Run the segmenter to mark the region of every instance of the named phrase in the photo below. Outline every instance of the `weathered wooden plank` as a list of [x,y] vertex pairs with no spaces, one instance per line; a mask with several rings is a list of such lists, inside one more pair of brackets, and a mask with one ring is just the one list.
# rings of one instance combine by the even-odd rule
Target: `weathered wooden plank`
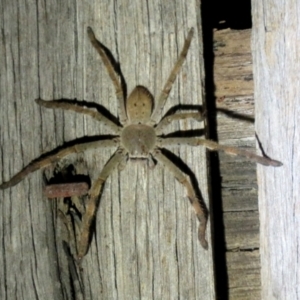
[[[74,98],[102,104],[116,116],[117,106],[114,90],[103,64],[88,40],[86,32],[87,26],[91,26],[98,37],[120,63],[129,93],[136,84],[146,85],[157,97],[178,55],[190,27],[195,27],[195,34],[187,59],[173,88],[164,111],[177,104],[188,104],[201,105],[203,74],[201,26],[199,0],[188,3],[184,1],[146,2],[136,1],[58,2],[54,1],[21,3],[16,0],[1,4],[0,17],[2,24],[0,66],[1,136],[1,163],[0,182],[6,180],[39,155],[73,139],[87,135],[111,133],[103,126],[88,118],[71,112],[53,111],[39,108],[33,100],[39,96],[45,99]],[[211,247],[206,251],[202,249],[197,239],[198,222],[181,185],[159,165],[153,170],[148,170],[146,166],[131,164],[122,172],[115,171],[106,183],[97,219],[95,233],[90,249],[82,264],[82,270],[78,280],[71,282],[73,265],[55,242],[60,230],[55,213],[51,212],[52,205],[42,195],[43,177],[40,171],[33,174],[15,187],[1,192],[1,205],[2,217],[0,227],[2,244],[1,249],[1,298],[31,299],[38,298],[69,299],[73,297],[89,299],[174,299],[214,299],[213,265]],[[207,187],[205,153],[203,149],[183,148],[174,152],[185,161],[197,178],[202,195],[207,202]],[[114,150],[91,151],[63,160],[67,163],[83,161],[84,171],[93,181]],[[202,125],[185,121],[170,127],[170,131],[190,128]],[[210,241],[209,229],[207,236]]]
[[282,161],[284,165],[279,169],[258,168],[260,225],[261,229],[260,235],[262,274],[262,299],[300,299],[300,255],[299,246],[300,242],[299,177],[298,167],[300,162],[299,139],[300,112],[299,103],[300,94],[299,75],[300,66],[299,57],[299,7],[296,2],[275,0],[277,1],[252,1],[253,31],[252,43],[254,62],[254,75],[256,106],[256,130],[267,153],[271,156]]
[[237,30],[225,29],[227,30],[215,31],[214,36],[215,62],[214,77],[216,84],[215,94],[217,98],[221,97],[225,95],[227,97],[248,96],[253,94],[252,58],[249,38],[250,30]]
[[236,249],[253,249],[259,247],[259,232],[258,211],[245,211],[243,212],[228,212],[224,214],[225,237],[226,241],[226,247],[228,251]]
[[257,192],[257,182],[255,174],[256,174],[256,167],[253,163],[237,160],[233,158],[222,154],[218,157],[220,157],[220,172],[222,175],[222,189],[221,193],[222,197],[222,207],[224,212],[251,211],[258,211]]
[[260,251],[256,250],[251,252],[248,251],[244,252],[236,251],[238,252],[227,252],[226,256],[226,260],[228,268],[229,296],[230,299],[245,299],[249,300],[260,299],[261,288],[260,283],[260,259],[259,252]]
[[[219,160],[221,183],[221,190],[224,232],[224,240],[226,247],[226,264],[228,280],[228,299],[259,299],[260,291],[259,278],[260,268],[257,257],[257,249],[253,252],[245,251],[239,252],[240,249],[251,250],[259,248],[259,222],[258,217],[256,165],[247,161],[243,158],[233,157],[223,154],[219,154]],[[217,99],[216,103],[217,113],[217,134],[220,143],[228,144],[255,150],[254,125],[254,106],[252,72],[252,62],[250,44],[251,30],[240,31],[228,29],[214,32],[215,57],[214,76]],[[223,274],[218,274],[221,283]],[[251,282],[246,280],[251,278]]]

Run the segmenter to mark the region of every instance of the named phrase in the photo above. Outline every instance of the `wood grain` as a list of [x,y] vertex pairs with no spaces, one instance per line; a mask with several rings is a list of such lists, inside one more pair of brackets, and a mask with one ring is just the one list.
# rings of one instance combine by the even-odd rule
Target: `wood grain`
[[226,259],[228,267],[229,299],[260,299],[261,290],[260,273],[260,260],[259,251],[247,252],[228,252],[226,255]]
[[254,63],[254,80],[256,104],[256,131],[269,155],[282,161],[284,165],[277,169],[262,168],[258,166],[259,198],[261,259],[262,269],[261,273],[262,279],[262,299],[300,299],[300,245],[299,173],[298,168],[300,161],[299,141],[300,111],[299,100],[300,96],[299,73],[300,67],[299,50],[299,5],[291,1],[286,2],[278,0],[274,1],[252,1],[253,31],[252,43]]
[[[224,230],[224,261],[226,274],[220,274],[217,269],[217,285],[223,285],[227,274],[227,287],[223,287],[229,299],[259,299],[260,293],[259,231],[256,167],[256,164],[250,162],[243,158],[233,157],[223,154],[219,154],[219,161],[221,184],[221,212],[219,216],[223,219],[215,224],[222,224],[224,228],[220,226],[216,229],[220,236],[220,231]],[[251,48],[251,30],[236,30],[227,29],[214,32],[214,52],[215,56],[214,67],[214,72],[217,118],[216,117],[218,141],[222,144],[234,145],[255,151],[254,112],[253,83]],[[223,256],[220,252],[216,255]]]
[[[55,1],[22,3],[13,0],[1,5],[0,16],[2,23],[0,66],[0,131],[0,182],[5,181],[36,157],[68,141],[87,135],[110,133],[107,129],[91,119],[71,112],[53,111],[38,107],[34,102],[35,98],[52,99],[64,98],[91,101],[105,106],[113,114],[117,114],[117,103],[113,86],[100,59],[88,40],[86,30],[87,26],[91,26],[97,36],[119,62],[127,84],[128,93],[138,84],[145,85],[157,97],[176,59],[190,27],[195,27],[195,34],[187,59],[173,88],[164,111],[177,104],[202,104],[202,91],[203,73],[200,1],[163,1],[123,1],[119,2],[99,1]],[[153,171],[141,165],[131,164],[122,172],[114,172],[105,185],[96,224],[95,233],[89,252],[82,262],[82,281],[70,282],[72,266],[67,256],[55,242],[60,229],[52,204],[42,196],[43,180],[42,171],[36,172],[12,189],[1,192],[0,207],[2,214],[0,225],[1,239],[1,299],[70,299],[74,297],[78,299],[214,299],[214,289],[212,247],[207,251],[203,250],[197,238],[198,222],[181,185],[158,165]],[[176,152],[196,176],[203,198],[208,201],[205,150],[183,148]],[[87,173],[93,181],[115,149],[102,151],[89,151],[81,155],[68,157],[67,162],[71,163],[79,159],[85,162]],[[199,127],[198,123],[184,121],[171,127],[169,131]]]

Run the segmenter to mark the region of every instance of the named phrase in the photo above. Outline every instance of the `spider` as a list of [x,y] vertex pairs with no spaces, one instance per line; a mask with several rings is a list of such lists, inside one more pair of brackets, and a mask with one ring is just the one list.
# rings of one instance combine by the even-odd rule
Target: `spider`
[[4,189],[16,185],[29,174],[35,171],[46,167],[72,153],[77,153],[93,148],[117,147],[115,152],[103,168],[98,178],[92,184],[85,203],[85,211],[81,218],[81,234],[78,249],[78,258],[82,258],[87,252],[89,245],[91,226],[95,217],[103,184],[116,167],[123,168],[128,160],[142,160],[147,161],[149,166],[154,166],[156,162],[160,163],[186,188],[187,196],[195,210],[198,219],[200,223],[198,230],[198,238],[203,248],[207,249],[208,245],[205,235],[208,216],[208,211],[192,185],[189,177],[163,153],[162,148],[167,147],[177,147],[183,145],[197,146],[201,145],[212,151],[223,151],[229,154],[245,156],[250,160],[268,166],[278,166],[283,165],[278,161],[237,148],[221,145],[213,141],[195,137],[175,137],[163,135],[164,130],[171,122],[186,119],[202,120],[201,112],[177,112],[161,118],[161,114],[173,84],[185,60],[194,32],[193,27],[189,32],[179,56],[172,70],[154,108],[154,98],[147,88],[139,85],[135,87],[129,96],[125,100],[125,92],[111,59],[108,54],[107,50],[96,38],[92,29],[88,26],[87,31],[90,41],[99,54],[113,83],[118,103],[119,122],[115,122],[100,112],[83,106],[85,105],[64,100],[48,100],[36,99],[36,103],[44,107],[53,109],[58,108],[85,114],[103,123],[113,131],[116,135],[107,137],[103,136],[91,141],[79,143],[52,151],[33,161],[8,181],[1,184],[0,189]]

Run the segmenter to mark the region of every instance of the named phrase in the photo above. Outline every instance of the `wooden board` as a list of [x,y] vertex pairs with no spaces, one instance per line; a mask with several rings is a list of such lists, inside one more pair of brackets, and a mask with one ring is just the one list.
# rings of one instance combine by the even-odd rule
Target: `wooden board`
[[[214,206],[220,205],[216,209],[220,211],[219,217],[222,220],[216,220],[216,230],[223,244],[218,240],[217,255],[225,259],[219,261],[216,273],[217,286],[221,298],[226,292],[229,299],[259,299],[260,291],[259,233],[259,229],[256,168],[256,164],[248,162],[247,159],[229,156],[224,154],[219,154],[219,163],[221,186],[221,202],[213,201]],[[252,61],[250,45],[251,37],[251,30],[236,30],[226,29],[214,32],[214,52],[215,56],[214,67],[214,78],[215,82],[217,135],[220,143],[242,147],[255,151],[253,80],[252,79]],[[224,235],[221,234],[224,229]]]
[[277,169],[258,168],[258,180],[260,184],[259,194],[261,261],[262,290],[261,299],[300,299],[300,236],[299,175],[300,153],[299,149],[300,115],[299,101],[300,97],[299,72],[300,68],[299,55],[299,7],[292,1],[287,2],[278,0],[274,1],[267,0],[265,1],[253,1],[252,13],[253,17],[253,34],[252,43],[254,62],[254,75],[256,106],[256,131],[264,142],[263,146],[269,155],[283,162],[283,166]]
[[[1,5],[0,16],[2,23],[0,66],[0,128],[1,132],[0,165],[0,182],[7,180],[33,159],[65,142],[87,135],[110,133],[100,124],[79,114],[42,109],[35,104],[34,99],[41,97],[45,99],[75,98],[104,105],[112,114],[117,115],[117,104],[113,86],[100,59],[87,38],[86,27],[90,26],[120,64],[129,93],[136,84],[146,85],[156,97],[161,90],[179,53],[189,29],[194,26],[195,34],[187,59],[173,88],[164,111],[177,104],[202,105],[202,91],[203,73],[200,2],[170,1],[159,2],[123,1],[119,2],[101,1],[77,1],[18,2],[14,0]],[[0,224],[1,238],[1,299],[32,299],[36,298],[69,299],[142,299],[214,299],[214,280],[211,243],[208,252],[202,249],[197,239],[198,222],[181,185],[160,166],[151,171],[145,166],[131,164],[122,172],[115,171],[106,183],[98,213],[95,234],[89,251],[82,264],[82,272],[76,282],[69,279],[74,275],[74,267],[57,243],[61,229],[52,204],[42,195],[43,173],[39,171],[31,175],[15,187],[0,193],[0,208],[2,215]],[[189,149],[185,147],[175,152],[189,166],[197,179],[203,198],[207,202],[207,170],[204,149]],[[86,172],[93,181],[115,149],[102,151],[91,151],[75,156],[68,157],[67,164],[83,160]],[[203,125],[193,122],[183,122],[170,127],[170,131],[198,127]],[[210,242],[210,230],[206,235]]]
[[229,299],[260,299],[261,288],[260,275],[260,260],[259,251],[247,252],[242,252],[238,251],[236,252],[227,252],[226,258],[228,269],[229,295]]

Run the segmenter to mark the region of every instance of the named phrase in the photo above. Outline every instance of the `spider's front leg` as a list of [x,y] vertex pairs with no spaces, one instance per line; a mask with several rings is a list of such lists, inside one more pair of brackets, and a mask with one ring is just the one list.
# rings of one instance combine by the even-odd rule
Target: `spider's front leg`
[[173,84],[184,62],[188,52],[192,39],[194,33],[194,29],[192,28],[191,28],[186,39],[183,47],[178,59],[175,64],[172,70],[162,91],[159,97],[151,117],[151,121],[152,125],[157,123],[165,104],[171,90]]
[[200,112],[185,112],[175,113],[171,115],[167,116],[166,116],[159,122],[155,128],[156,133],[157,135],[161,135],[164,131],[164,130],[170,123],[174,121],[178,121],[188,119],[193,119],[200,122],[204,120],[204,114],[199,111]]
[[191,203],[195,210],[197,217],[200,222],[198,233],[198,237],[201,244],[204,249],[208,249],[208,245],[207,241],[205,237],[207,222],[208,216],[208,212],[203,201],[197,197],[195,190],[185,174],[171,161],[167,157],[162,154],[160,150],[156,149],[153,154],[153,155],[157,160],[159,162],[167,168],[182,185],[184,185],[187,191],[187,195]]
[[48,100],[46,101],[39,98],[35,100],[37,104],[46,108],[55,109],[61,109],[68,110],[83,114],[88,115],[100,122],[101,122],[106,126],[110,128],[116,133],[120,132],[121,128],[121,127],[116,124],[109,119],[101,113],[98,111],[83,107],[80,102],[77,102],[64,99],[58,100]]
[[96,212],[99,204],[101,191],[106,180],[110,175],[115,168],[119,165],[124,165],[126,158],[126,153],[124,149],[119,148],[108,162],[104,167],[101,172],[97,180],[92,184],[87,201],[85,204],[85,211],[82,216],[81,223],[81,231],[79,239],[77,253],[78,253],[77,258],[80,259],[87,253],[89,247],[91,234],[92,225],[94,220],[96,216]]
[[125,97],[123,89],[121,84],[119,80],[119,76],[115,69],[115,67],[113,64],[112,60],[107,54],[109,51],[102,43],[97,40],[93,31],[91,27],[88,27],[87,30],[88,36],[92,44],[99,54],[105,66],[109,76],[111,79],[114,85],[118,102],[118,106],[119,110],[120,120],[122,124],[126,123],[127,119],[126,111],[125,106]]

